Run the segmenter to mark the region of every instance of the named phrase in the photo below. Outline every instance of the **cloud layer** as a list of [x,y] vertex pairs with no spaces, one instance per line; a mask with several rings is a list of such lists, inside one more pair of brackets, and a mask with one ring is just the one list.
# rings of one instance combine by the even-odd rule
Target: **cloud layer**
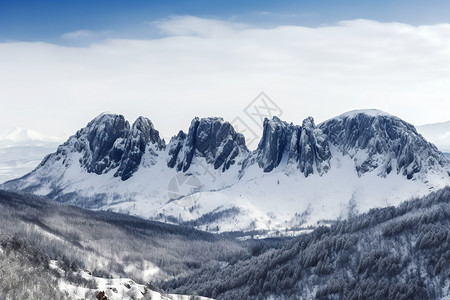
[[[333,26],[313,28],[297,26],[283,26],[272,28],[258,28],[241,24],[186,16],[169,18],[152,24],[164,34],[163,38],[147,40],[113,39],[99,40],[87,47],[67,47],[44,43],[0,43],[0,128],[19,126],[54,135],[70,134],[101,112],[110,111],[125,114],[130,120],[140,115],[149,116],[164,136],[170,136],[181,128],[187,129],[190,121],[195,116],[222,116],[231,121],[263,90],[284,110],[283,119],[297,124],[310,115],[321,121],[348,110],[363,108],[379,108],[415,124],[430,123],[449,120],[450,100],[450,25],[415,26],[397,23],[383,23],[366,20],[343,21]],[[92,32],[80,31],[77,37],[87,34],[92,36]],[[65,38],[75,38],[75,32]]]

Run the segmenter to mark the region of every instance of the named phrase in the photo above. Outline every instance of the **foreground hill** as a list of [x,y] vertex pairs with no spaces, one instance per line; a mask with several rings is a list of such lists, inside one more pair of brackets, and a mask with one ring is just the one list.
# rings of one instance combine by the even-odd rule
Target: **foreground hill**
[[450,295],[450,188],[446,188],[423,198],[406,202],[397,207],[374,209],[367,213],[337,223],[329,227],[319,227],[311,233],[300,236],[281,249],[273,249],[256,256],[222,267],[207,267],[190,276],[162,284],[173,292],[188,293],[196,290],[199,294],[220,299],[448,299]]
[[[35,196],[8,192],[0,190],[0,268],[0,299],[49,299],[65,293],[71,299],[76,296],[84,298],[85,292],[89,295],[106,288],[109,281],[116,283],[110,289],[120,290],[119,287],[131,295],[135,292],[139,295],[129,299],[159,299],[150,291],[159,292],[150,282],[186,275],[206,264],[215,265],[250,256],[248,246],[231,239],[195,230],[187,227],[170,225],[110,212],[95,212],[71,206],[64,205]],[[109,299],[128,299],[117,296]],[[133,287],[131,291],[128,285]]]
[[91,299],[103,291],[111,299],[197,299],[202,297],[178,295],[198,295],[220,299],[445,299],[450,298],[450,186],[424,197],[406,202],[399,206],[374,209],[365,214],[355,216],[327,227],[321,226],[310,233],[292,239],[235,241],[222,235],[214,235],[189,228],[164,224],[110,212],[95,212],[63,205],[34,196],[0,191],[0,298],[5,299],[45,299],[67,297],[71,299]]

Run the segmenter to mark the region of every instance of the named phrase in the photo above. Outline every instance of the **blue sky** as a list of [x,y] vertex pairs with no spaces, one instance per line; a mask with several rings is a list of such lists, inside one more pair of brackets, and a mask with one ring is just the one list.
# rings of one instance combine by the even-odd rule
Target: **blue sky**
[[[374,108],[386,111],[416,125],[448,121],[450,108],[450,1],[345,1],[154,1],[74,1],[70,0],[46,1],[0,1],[0,128],[21,126],[49,135],[65,138],[104,111],[123,114],[131,122],[140,115],[149,117],[166,138],[182,129],[186,130],[193,117],[220,116],[229,121],[245,117],[243,110],[263,90],[283,111],[282,119],[299,125],[305,117],[314,116],[317,123],[349,110]],[[260,133],[260,128],[252,128],[255,132]]]
[[396,1],[379,0],[381,1],[330,0],[314,1],[270,1],[264,0],[238,1],[234,0],[222,1],[207,1],[203,0],[189,1],[176,0],[166,1],[148,1],[140,0],[128,1],[106,0],[91,1],[77,0],[30,1],[0,0],[0,41],[43,41],[55,43],[66,43],[67,41],[61,38],[62,34],[82,30],[90,30],[104,33],[99,37],[130,38],[149,38],[159,35],[148,23],[175,15],[191,15],[204,18],[228,20],[261,26],[291,25],[320,26],[333,24],[339,21],[361,18],[386,22],[400,22],[414,25],[444,23],[450,21],[450,2],[441,0],[431,1],[406,0]]

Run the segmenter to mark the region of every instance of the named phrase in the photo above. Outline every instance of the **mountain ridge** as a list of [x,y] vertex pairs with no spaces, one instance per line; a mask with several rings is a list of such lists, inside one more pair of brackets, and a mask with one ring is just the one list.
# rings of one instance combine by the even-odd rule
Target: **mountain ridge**
[[[394,193],[392,198],[400,202],[416,195],[421,195],[450,184],[450,163],[436,147],[425,140],[412,125],[398,118],[377,110],[349,112],[316,125],[312,117],[306,118],[301,125],[289,124],[276,117],[264,120],[262,137],[256,150],[251,151],[246,147],[244,137],[233,128],[232,124],[220,118],[194,118],[187,133],[181,131],[166,144],[149,119],[140,116],[131,126],[122,115],[101,114],[61,145],[56,152],[48,155],[36,169],[24,177],[4,183],[1,188],[30,192],[91,209],[110,209],[157,219],[165,218],[174,223],[203,220],[199,228],[206,229],[216,228],[220,231],[264,229],[275,232],[285,229],[315,224],[322,219],[345,217],[353,206],[362,211],[385,205],[387,195]],[[295,207],[294,211],[280,211],[269,199],[274,198],[276,202]],[[326,212],[326,206],[338,208],[335,213]],[[381,185],[381,193],[374,190],[373,185]],[[206,215],[215,217],[204,222]]]

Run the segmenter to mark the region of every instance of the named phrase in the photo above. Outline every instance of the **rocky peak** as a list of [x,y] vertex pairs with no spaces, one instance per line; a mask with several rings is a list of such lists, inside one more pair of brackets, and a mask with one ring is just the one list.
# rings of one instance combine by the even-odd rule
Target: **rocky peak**
[[158,149],[164,149],[165,145],[164,141],[160,138],[159,131],[155,129],[153,124],[148,118],[140,116],[136,120],[133,124],[130,134],[130,138],[143,140],[146,144],[150,143],[151,144],[155,144]]
[[263,135],[256,151],[256,160],[259,166],[265,172],[270,172],[279,165],[284,157],[288,159],[284,167],[286,173],[290,173],[298,169],[306,177],[316,171],[321,174],[329,169],[329,161],[331,157],[327,138],[320,129],[316,128],[312,117],[307,118],[302,122],[302,126],[295,125],[282,121],[276,117],[271,120],[265,118],[263,126]]
[[[110,114],[101,114],[88,123],[86,127],[78,131],[75,136],[70,138],[68,142],[70,144],[74,139],[74,144],[73,146],[76,151],[84,154],[79,163],[90,173],[102,174],[112,168],[116,167],[118,162],[120,161],[120,157],[114,148],[116,141],[125,138],[130,128],[129,124],[122,115]],[[64,144],[60,151],[66,151]]]
[[200,119],[196,117],[192,121],[187,135],[180,131],[178,135],[171,140],[169,148],[169,154],[168,167],[176,167],[178,171],[187,171],[189,168],[194,157],[201,157],[205,158],[207,163],[213,165],[214,169],[222,168],[222,172],[226,170],[235,163],[235,159],[239,154],[248,152],[243,135],[235,131],[232,125],[221,118],[204,118]]
[[415,174],[437,165],[444,167],[447,163],[444,157],[435,146],[427,142],[416,130],[414,126],[398,118],[377,110],[369,110],[367,111],[356,111],[350,112],[324,122],[319,126],[328,137],[329,141],[345,154],[354,159],[356,169],[359,175],[379,168],[379,175],[385,176],[393,170],[404,175],[410,180]]
[[[141,163],[142,157],[146,151],[151,151],[150,146],[154,146],[154,150],[161,150],[165,148],[165,142],[160,138],[159,133],[154,127],[151,121],[147,118],[141,116],[134,122],[131,129],[125,138],[117,145],[114,148],[117,154],[122,153],[119,167],[114,176],[120,176],[122,180],[126,180],[131,177],[134,172],[138,169]],[[154,155],[157,153],[153,151]]]
[[[181,129],[178,134],[176,136],[172,137],[169,143],[169,159],[167,164],[169,168],[174,168],[177,164],[177,160],[179,157],[180,152],[183,148],[187,136]],[[177,169],[180,171],[182,167],[182,164],[179,169],[177,165]]]
[[150,120],[144,117],[138,117],[131,127],[122,115],[110,114],[101,114],[88,123],[86,127],[81,129],[65,143],[59,147],[56,153],[49,156],[41,165],[53,157],[57,161],[61,161],[66,164],[70,161],[70,153],[75,152],[81,153],[82,157],[79,160],[79,165],[89,173],[104,174],[116,168],[114,176],[119,177],[123,180],[129,179],[138,169],[141,163],[143,155],[147,151],[151,151],[153,156],[158,156],[158,151],[165,150],[165,142],[160,137],[158,132]]
[[294,166],[307,177],[307,176],[316,172],[320,174],[320,175],[329,170],[330,166],[331,153],[329,148],[327,136],[323,133],[321,129],[317,128],[312,117],[307,117],[302,123],[302,127],[297,127],[291,139],[290,144],[287,170],[293,168],[290,166]]
[[279,165],[285,151],[289,149],[288,146],[293,133],[296,129],[296,126],[283,121],[277,117],[273,117],[271,121],[266,117],[263,123],[263,134],[257,148],[257,159],[259,167],[262,168],[264,172],[270,172]]

